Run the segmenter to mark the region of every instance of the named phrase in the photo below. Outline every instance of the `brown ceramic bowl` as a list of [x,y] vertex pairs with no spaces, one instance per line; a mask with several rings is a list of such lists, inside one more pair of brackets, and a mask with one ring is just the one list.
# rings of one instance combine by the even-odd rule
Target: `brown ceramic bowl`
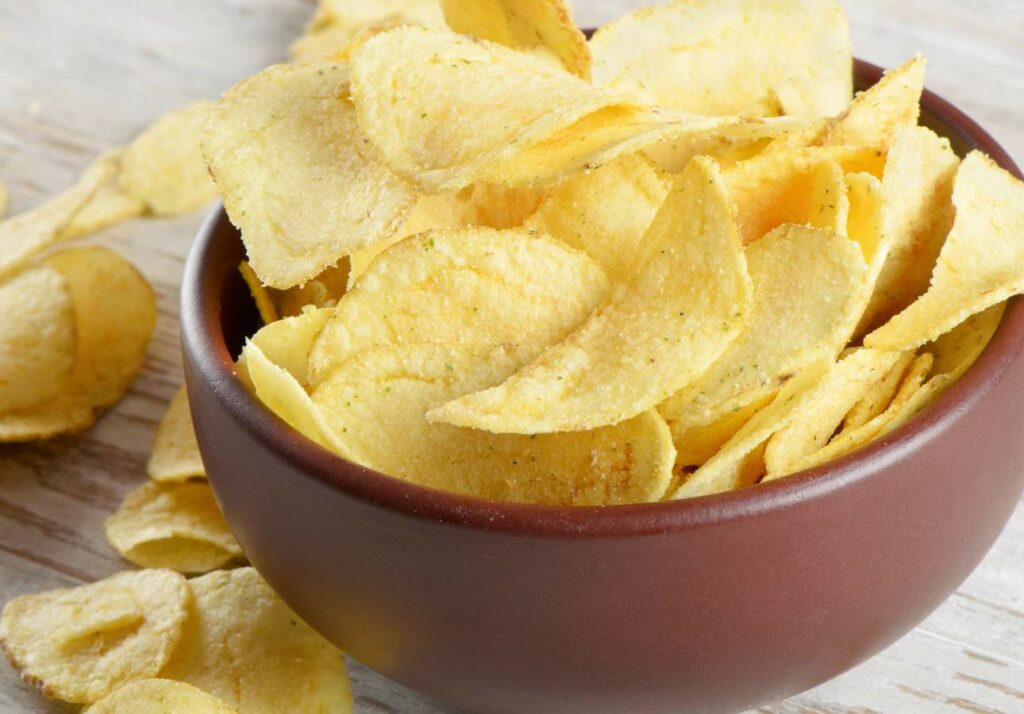
[[[893,643],[938,606],[974,569],[998,535],[1024,491],[1024,354],[1024,303],[1014,300],[987,351],[959,383],[911,423],[849,457],[768,485],[689,501],[603,508],[563,508],[493,503],[418,487],[347,462],[300,436],[250,396],[236,377],[231,359],[256,323],[253,307],[235,267],[244,253],[237,234],[220,210],[203,227],[189,259],[181,292],[187,388],[204,463],[227,519],[252,562],[280,595],[312,626],[371,668],[449,704],[477,712],[517,714],[728,712],[789,696],[832,678]],[[952,139],[959,152],[979,147],[1016,174],[1008,155],[977,125],[938,96],[925,95],[924,122]],[[877,82],[880,69],[858,62],[859,85]]]

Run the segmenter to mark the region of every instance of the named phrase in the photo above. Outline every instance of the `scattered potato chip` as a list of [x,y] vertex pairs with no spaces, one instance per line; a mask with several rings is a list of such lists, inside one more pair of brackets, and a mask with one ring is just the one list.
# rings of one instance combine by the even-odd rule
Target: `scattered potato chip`
[[22,268],[35,256],[48,248],[62,237],[62,232],[88,203],[102,185],[115,171],[115,164],[105,157],[96,161],[84,172],[75,185],[63,193],[31,211],[11,217],[0,223],[0,279]]
[[844,113],[827,123],[827,127],[823,140],[826,145],[880,146],[886,149],[898,128],[917,125],[926,67],[926,60],[920,55],[907,63],[885,73],[880,81],[871,88],[858,94]]
[[589,431],[531,436],[499,434],[428,423],[424,416],[428,410],[466,393],[499,383],[540,351],[537,347],[509,345],[463,344],[459,345],[411,344],[360,353],[339,367],[314,391],[314,398],[354,461],[421,485],[494,500],[571,505],[619,504],[658,500],[667,488],[675,455],[665,423],[653,410],[618,424]]
[[600,268],[582,253],[544,236],[521,230],[500,231],[475,227],[426,233],[405,240],[378,257],[338,305],[329,323],[314,343],[309,356],[310,384],[316,386],[336,367],[359,351],[381,346],[425,342],[450,344],[470,342],[487,344],[522,343],[546,346],[558,342],[584,321],[608,295],[608,282]]
[[545,233],[589,255],[605,272],[612,282],[618,281],[626,272],[646,231],[669,191],[671,179],[641,155],[634,154],[621,157],[601,167],[573,176],[557,187],[524,224],[524,228]]
[[194,596],[183,636],[170,661],[160,673],[161,677],[190,684],[220,699],[227,705],[247,714],[279,714],[283,712],[316,712],[320,714],[351,714],[353,705],[343,654],[320,636],[283,603],[253,569],[248,567],[225,571],[216,571],[187,582]]
[[114,404],[124,395],[142,365],[149,339],[156,321],[155,295],[144,278],[126,261],[116,253],[106,248],[93,247],[66,250],[50,256],[44,264],[62,275],[66,282],[74,305],[77,340],[74,365],[70,378],[63,390],[52,399],[17,411],[0,414],[0,442],[33,440],[86,429],[94,420],[96,411]]
[[842,428],[840,433],[855,429],[870,421],[883,412],[888,408],[904,380],[904,376],[911,364],[916,358],[913,352],[902,353],[900,358],[884,376],[868,388],[866,392],[844,417]]
[[154,214],[164,216],[184,214],[206,206],[216,198],[217,190],[206,168],[199,144],[203,128],[214,106],[212,102],[201,100],[162,117],[131,142],[123,151],[120,158],[120,188],[127,195],[146,204]]
[[274,301],[267,288],[263,286],[258,277],[246,260],[239,262],[239,271],[250,293],[257,308],[258,313],[264,325],[277,321],[279,318]]
[[89,585],[16,597],[7,603],[0,618],[0,643],[25,680],[39,687],[46,696],[73,703],[88,704],[101,699],[120,685],[133,680],[154,677],[169,659],[182,637],[190,597],[188,585],[181,575],[166,569],[125,572]]
[[242,551],[221,514],[209,485],[204,482],[189,482],[166,484],[149,481],[127,495],[117,512],[106,520],[105,529],[107,540],[124,558],[143,568],[167,568],[184,573],[203,573],[223,566],[242,555]]
[[346,291],[351,269],[351,260],[346,258],[341,260],[338,264],[327,268],[304,285],[290,288],[285,290],[267,289],[278,317],[292,317],[300,315],[308,305],[315,308],[334,307]]
[[447,25],[456,32],[473,36],[512,48],[529,52],[549,53],[569,72],[589,81],[592,61],[586,38],[573,21],[570,11],[563,0],[440,0]]
[[121,152],[117,151],[97,159],[100,163],[109,162],[114,168],[107,178],[103,181],[86,205],[76,214],[70,223],[60,232],[60,240],[72,240],[89,235],[127,220],[143,215],[147,209],[146,204],[124,192],[120,185],[120,164]]
[[205,477],[205,470],[200,454],[191,418],[187,394],[183,386],[175,394],[168,406],[155,435],[147,468],[147,473],[154,481],[171,482],[183,481],[195,477]]
[[154,678],[135,681],[120,687],[86,710],[83,714],[237,714],[236,710],[232,709],[216,698],[190,685],[180,682]]
[[953,197],[956,213],[954,225],[942,248],[927,292],[903,311],[865,338],[865,344],[871,347],[894,350],[913,349],[944,334],[969,317],[1024,290],[1024,243],[1019,239],[1024,233],[1024,185],[981,153],[973,151],[963,162],[956,176]]
[[817,0],[793,0],[786,2],[755,0],[681,0],[639,10],[599,29],[589,43],[594,59],[594,83],[641,94],[657,104],[701,115],[773,115],[781,112],[779,97],[785,97],[787,113],[804,117],[832,116],[844,110],[852,96],[852,61],[850,36],[845,14],[837,2]]
[[363,142],[348,95],[349,68],[341,63],[324,62],[299,65],[276,65],[240,83],[226,93],[211,114],[202,148],[219,188],[229,217],[241,231],[251,266],[265,286],[284,289],[304,283],[344,256],[387,238],[397,230],[416,197],[403,182],[363,153]]
[[822,358],[834,358],[847,342],[858,320],[867,293],[866,266],[857,245],[840,235],[788,224],[746,247],[745,253],[752,286],[751,306],[744,330],[701,377],[658,406],[670,427],[679,452],[683,453],[693,430],[703,429],[733,414],[742,413],[753,403],[762,401],[766,393],[774,393],[785,379]]
[[67,384],[74,366],[76,338],[74,304],[66,281],[59,272],[47,267],[29,268],[5,281],[0,281],[0,405],[0,414],[32,406],[55,397]]
[[427,415],[431,420],[499,432],[528,433],[581,430],[619,422],[646,411],[699,378],[741,333],[750,303],[751,283],[722,177],[714,161],[698,157],[678,178],[638,248],[635,262],[604,305],[574,332],[499,386],[452,401]]

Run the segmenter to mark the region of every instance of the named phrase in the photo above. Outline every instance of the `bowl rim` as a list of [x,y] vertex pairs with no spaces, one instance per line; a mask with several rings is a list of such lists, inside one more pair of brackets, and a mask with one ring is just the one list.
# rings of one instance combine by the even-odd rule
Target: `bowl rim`
[[[181,286],[181,334],[188,371],[251,437],[259,440],[302,475],[369,504],[409,517],[478,530],[554,538],[646,536],[687,530],[778,511],[823,498],[872,477],[884,477],[885,470],[907,454],[934,441],[972,410],[1010,369],[1015,368],[1024,349],[1024,302],[1013,297],[995,334],[972,368],[935,402],[898,429],[841,458],[766,484],[723,493],[672,501],[610,506],[561,506],[497,502],[422,486],[352,463],[299,434],[249,393],[238,376],[220,325],[220,291],[227,272],[212,269],[224,261],[218,258],[220,225],[228,220],[219,203],[202,226],[188,257]],[[924,91],[921,107],[956,131],[960,138],[990,155],[999,165],[1019,178],[1024,177],[1002,146],[963,111],[929,90]],[[855,59],[855,77],[873,85],[882,76],[881,67]],[[216,474],[211,480],[216,489]]]

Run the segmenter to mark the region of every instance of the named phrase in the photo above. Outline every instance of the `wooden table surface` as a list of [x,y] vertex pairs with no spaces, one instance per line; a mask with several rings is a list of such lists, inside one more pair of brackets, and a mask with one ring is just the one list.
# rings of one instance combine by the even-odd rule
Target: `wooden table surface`
[[[312,0],[108,0],[104,2],[0,0],[0,178],[9,188],[12,212],[25,210],[66,186],[97,153],[126,141],[161,114],[197,97],[214,97],[237,80],[279,60],[312,11]],[[101,524],[126,491],[142,481],[151,436],[165,404],[181,380],[176,299],[184,259],[201,215],[169,220],[136,220],[93,239],[118,249],[141,268],[158,293],[160,318],[144,370],[128,396],[85,435],[30,446],[0,446],[0,602],[20,593],[92,581],[126,567],[104,541]],[[798,697],[763,708],[763,712],[1024,712],[1024,508],[1019,510],[992,551],[968,581],[921,626],[880,655],[840,677]],[[1024,157],[1024,1],[1007,0],[848,0],[856,51],[864,59],[891,66],[922,50],[930,59],[928,85],[978,119],[1021,162]],[[359,713],[440,713],[447,710],[353,663],[351,670]],[[66,711],[47,704],[0,662],[0,712]],[[640,3],[627,0],[574,0],[577,16],[582,26],[597,25]]]

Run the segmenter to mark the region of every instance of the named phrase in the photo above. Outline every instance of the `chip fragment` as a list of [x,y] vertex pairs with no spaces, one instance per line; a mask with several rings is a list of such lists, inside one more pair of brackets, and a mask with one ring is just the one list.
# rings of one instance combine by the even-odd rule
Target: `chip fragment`
[[120,687],[87,709],[83,714],[237,714],[237,712],[216,698],[188,684],[162,679],[153,678],[135,681]]
[[184,481],[194,477],[205,477],[205,470],[200,454],[191,418],[187,394],[183,386],[175,394],[167,408],[155,434],[147,467],[148,476],[157,482],[171,482]]
[[38,686],[46,696],[73,703],[86,704],[97,701],[122,684],[133,680],[154,677],[167,662],[181,639],[191,598],[185,578],[170,570],[142,570],[122,573],[89,585],[15,597],[7,603],[0,618],[0,643],[25,680]]

